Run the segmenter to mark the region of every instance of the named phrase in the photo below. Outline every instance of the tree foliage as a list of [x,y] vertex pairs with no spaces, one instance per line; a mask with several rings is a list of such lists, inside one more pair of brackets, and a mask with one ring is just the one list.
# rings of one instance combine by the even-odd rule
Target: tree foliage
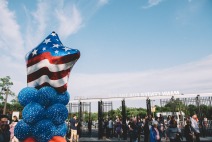
[[15,106],[7,102],[7,97],[10,96],[14,97],[15,95],[15,93],[10,90],[10,88],[13,84],[13,82],[9,80],[11,79],[10,76],[5,76],[7,77],[0,78],[0,102],[1,100],[0,110],[2,111],[1,113],[5,112],[6,113],[7,113],[14,110],[15,109],[17,108],[13,107]]
[[14,83],[10,81],[10,77],[9,76],[5,76],[7,77],[0,78],[0,86],[1,90],[0,91],[0,97],[1,95],[0,99],[1,101],[4,99],[3,94],[4,96],[7,92],[9,94],[7,95],[14,96],[15,96],[15,93],[10,90],[10,88],[13,84]]

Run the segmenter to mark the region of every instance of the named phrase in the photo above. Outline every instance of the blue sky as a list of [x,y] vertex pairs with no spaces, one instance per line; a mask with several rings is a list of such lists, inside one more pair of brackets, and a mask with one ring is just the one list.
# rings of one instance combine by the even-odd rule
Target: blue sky
[[0,0],[0,48],[1,52],[0,57],[1,63],[0,78],[9,75],[14,83],[12,90],[17,94],[23,88],[27,86],[26,79],[26,66],[24,58],[27,53],[36,46],[49,34],[54,30],[58,33],[63,44],[69,47],[81,50],[81,57],[73,68],[70,77],[68,89],[72,97],[77,96],[107,95],[123,93],[148,92],[177,90],[183,93],[205,93],[212,92],[212,78],[211,74],[212,70],[212,20],[211,16],[212,12],[212,1],[208,0],[44,0],[31,1],[27,0]]

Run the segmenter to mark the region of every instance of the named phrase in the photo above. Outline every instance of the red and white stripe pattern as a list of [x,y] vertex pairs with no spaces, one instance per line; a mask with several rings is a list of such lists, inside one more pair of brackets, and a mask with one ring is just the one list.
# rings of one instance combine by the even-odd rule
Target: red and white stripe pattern
[[[73,66],[80,56],[80,52],[78,50],[69,48],[62,45],[56,33],[55,32],[55,36],[51,34],[38,46],[30,52],[28,53],[26,57],[27,63],[27,79],[28,87],[34,87],[38,89],[39,89],[44,86],[50,86],[54,88],[59,92],[61,93],[66,91],[67,89],[67,85],[69,78],[70,72]],[[50,39],[48,43],[44,42],[48,39]],[[59,45],[59,46],[55,48],[55,44]]]

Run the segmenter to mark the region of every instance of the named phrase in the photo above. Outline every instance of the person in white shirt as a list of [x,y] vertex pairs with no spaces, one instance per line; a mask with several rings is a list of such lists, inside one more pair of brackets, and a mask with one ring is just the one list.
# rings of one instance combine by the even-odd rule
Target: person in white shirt
[[113,122],[111,117],[108,123],[109,133],[109,137],[112,138],[113,136],[112,137],[113,126]]
[[194,133],[196,137],[196,142],[200,142],[200,134],[199,125],[199,121],[196,114],[194,114],[191,118],[191,125],[193,129]]

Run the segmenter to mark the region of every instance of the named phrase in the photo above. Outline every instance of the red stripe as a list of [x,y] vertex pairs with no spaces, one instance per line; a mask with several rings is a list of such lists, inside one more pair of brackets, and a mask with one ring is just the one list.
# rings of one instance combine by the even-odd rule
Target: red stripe
[[31,66],[41,61],[41,60],[48,59],[51,64],[62,64],[67,63],[74,60],[78,59],[80,57],[80,53],[74,54],[69,54],[65,56],[52,56],[49,52],[45,52],[45,53],[39,55],[27,61],[27,67]]
[[39,78],[44,75],[47,75],[48,76],[50,80],[57,80],[62,78],[68,75],[69,75],[70,69],[72,68],[70,68],[66,70],[56,72],[52,72],[48,70],[50,69],[47,67],[46,67],[39,69],[39,70],[28,75],[27,76],[27,83],[31,82]]
[[62,93],[66,91],[67,89],[67,83],[64,85],[60,87],[54,87],[52,86],[48,83],[44,83],[40,85],[35,87],[37,89],[39,89],[45,86],[49,86],[54,88],[57,92]]

